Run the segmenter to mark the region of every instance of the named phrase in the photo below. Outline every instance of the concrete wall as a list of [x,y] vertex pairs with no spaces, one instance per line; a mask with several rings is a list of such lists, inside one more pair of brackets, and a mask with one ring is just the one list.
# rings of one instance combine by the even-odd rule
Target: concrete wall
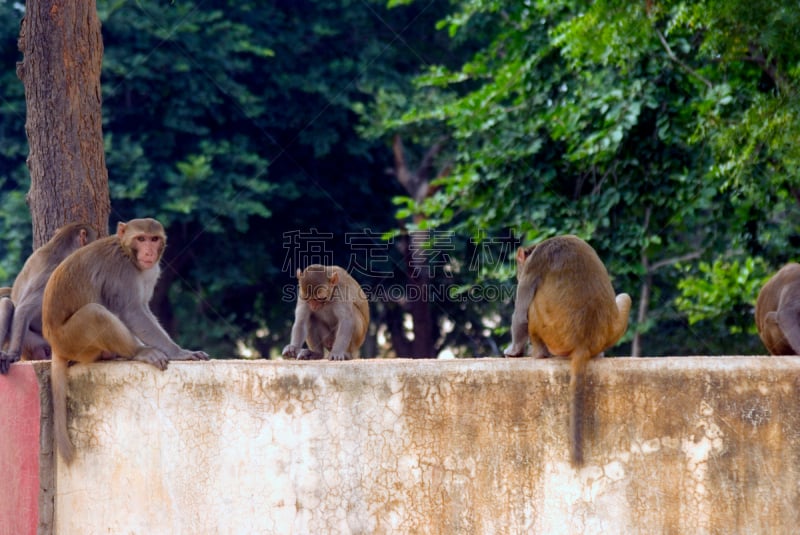
[[55,488],[55,472],[52,460],[52,427],[50,422],[49,365],[40,363],[36,365],[26,364],[13,365],[7,376],[0,376],[0,535],[26,535],[52,532],[53,502]]
[[[139,363],[110,362],[71,367],[71,430],[78,454],[73,466],[56,465],[55,520],[47,519],[47,493],[35,476],[53,470],[43,435],[49,436],[49,400],[40,394],[47,365],[18,364],[7,378],[0,377],[1,415],[8,415],[8,399],[41,399],[41,419],[31,410],[14,409],[15,416],[0,418],[0,534],[34,533],[32,519],[10,524],[35,512],[42,533],[52,520],[55,534],[281,534],[362,533],[569,534],[796,533],[800,522],[800,357],[637,358],[600,359],[590,364],[584,469],[574,471],[568,463],[566,434],[568,366],[564,360],[492,359],[440,361],[372,360],[349,362],[247,362],[173,363],[165,373]],[[25,468],[28,456],[38,458],[39,470]],[[31,503],[33,489],[40,488],[38,506]]]

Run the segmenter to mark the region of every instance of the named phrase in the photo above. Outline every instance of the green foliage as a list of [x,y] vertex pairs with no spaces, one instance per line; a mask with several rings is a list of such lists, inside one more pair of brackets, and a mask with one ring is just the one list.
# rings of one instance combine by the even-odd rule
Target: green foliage
[[763,259],[750,257],[740,260],[725,260],[717,259],[713,263],[699,262],[695,270],[686,265],[682,270],[685,274],[683,279],[677,285],[682,294],[675,299],[676,307],[687,316],[690,325],[703,321],[727,316],[735,320],[727,329],[734,334],[742,333],[757,334],[753,316],[753,310],[757,296],[761,288],[771,275],[769,267]]
[[21,262],[31,251],[32,236],[30,214],[25,203],[25,197],[30,185],[25,160],[28,149],[24,133],[25,121],[25,108],[24,89],[16,74],[15,67],[18,52],[17,43],[22,6],[13,2],[0,1],[0,62],[4,66],[0,71],[0,162],[0,226],[3,230],[3,236],[0,240],[0,286],[10,285],[20,268]]
[[[98,0],[105,47],[103,74],[104,130],[113,210],[112,221],[145,215],[161,218],[170,232],[164,273],[170,298],[161,313],[182,344],[230,357],[243,344],[273,352],[287,337],[292,314],[282,290],[293,284],[288,249],[293,235],[311,229],[331,234],[326,246],[344,266],[352,259],[346,235],[366,231],[390,251],[382,263],[388,285],[402,278],[402,258],[395,246],[409,229],[447,233],[446,257],[431,283],[448,286],[448,298],[432,302],[439,345],[462,355],[499,353],[511,312],[514,246],[570,232],[589,240],[607,264],[617,290],[629,292],[637,304],[643,291],[650,290],[646,318],[629,332],[643,336],[645,355],[752,349],[752,299],[765,276],[791,258],[800,241],[800,126],[797,94],[800,71],[800,9],[779,0],[684,2],[442,0],[421,2],[412,0],[218,1]],[[9,284],[28,251],[30,220],[24,198],[27,187],[24,91],[14,72],[21,7],[0,0],[0,221],[0,277]],[[419,203],[405,195],[386,169],[392,167],[390,140],[400,134],[412,169],[435,143],[444,142],[429,196]],[[381,324],[393,302],[375,303],[375,322]],[[471,299],[477,291],[497,291],[493,299]]]
[[[431,45],[430,32],[448,2],[444,0],[425,7],[399,6],[389,12],[381,0],[354,3],[341,0],[286,2],[99,0],[96,6],[102,23],[104,54],[102,79],[104,133],[112,203],[111,223],[139,216],[155,216],[166,224],[169,237],[162,278],[169,287],[169,300],[157,303],[159,314],[182,345],[205,349],[216,356],[233,356],[241,344],[257,346],[268,353],[287,339],[294,304],[283,301],[281,291],[294,283],[285,236],[314,228],[333,236],[327,246],[342,265],[348,262],[345,234],[372,229],[379,234],[395,227],[390,199],[401,191],[395,182],[384,178],[392,153],[381,140],[363,140],[356,131],[356,111],[372,101],[380,88],[401,86],[421,58],[442,59],[435,45],[432,54],[420,54],[421,44]],[[9,284],[28,252],[30,221],[23,199],[27,186],[24,94],[14,71],[21,11],[0,0],[0,57],[4,61],[0,76],[0,178],[0,217],[5,225],[0,244],[0,276]]]
[[[632,293],[635,303],[644,289],[651,291],[646,319],[631,332],[649,333],[645,351],[654,354],[692,352],[668,332],[681,318],[721,324],[720,333],[752,332],[752,316],[747,305],[765,272],[786,260],[785,243],[797,237],[797,136],[797,68],[797,11],[782,2],[616,2],[500,2],[493,0],[454,2],[454,11],[439,23],[454,37],[478,30],[483,46],[459,66],[432,65],[416,79],[413,97],[382,97],[373,109],[372,135],[401,133],[423,146],[444,133],[452,140],[444,160],[453,166],[434,194],[418,205],[407,199],[398,215],[418,214],[433,228],[451,228],[469,235],[500,233],[510,229],[525,242],[555,234],[575,233],[589,240],[606,262],[618,289]],[[745,287],[729,284],[722,272],[753,269]],[[720,262],[733,251],[741,255],[741,268]],[[678,269],[678,259],[697,258],[703,263]],[[704,275],[715,265],[711,281],[701,285]],[[729,339],[734,350],[741,338]]]

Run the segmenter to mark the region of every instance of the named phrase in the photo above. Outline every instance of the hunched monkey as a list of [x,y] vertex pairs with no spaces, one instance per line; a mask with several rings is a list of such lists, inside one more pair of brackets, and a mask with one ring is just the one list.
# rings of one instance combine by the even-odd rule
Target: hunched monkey
[[800,264],[794,263],[788,263],[766,282],[760,291],[756,302],[755,315],[756,323],[760,338],[768,350],[772,355],[800,355]]
[[571,367],[570,390],[570,460],[574,467],[583,464],[582,433],[583,408],[585,391],[585,371],[589,360],[617,343],[627,328],[631,300],[628,294],[615,295],[607,270],[592,247],[576,236],[565,235],[551,238],[533,246],[518,249],[516,258],[518,283],[511,329],[512,343],[503,353],[510,358],[524,355],[526,343],[530,339],[533,357],[561,356],[570,358]]
[[175,344],[160,325],[148,306],[160,272],[159,262],[166,244],[166,236],[162,225],[154,219],[135,219],[125,223],[119,223],[116,234],[96,241],[76,251],[56,268],[45,287],[42,314],[44,335],[52,348],[51,380],[56,443],[61,456],[69,465],[75,454],[67,429],[67,366],[70,361],[90,363],[108,355],[146,362],[162,370],[166,369],[169,360],[208,360],[206,352],[183,349]]
[[11,364],[17,361],[22,357],[27,359],[42,360],[50,357],[50,347],[42,336],[42,302],[45,285],[54,269],[73,251],[97,239],[97,231],[86,223],[70,223],[58,229],[52,238],[29,256],[16,278],[8,296],[0,298],[0,349],[5,348],[0,354],[0,374],[6,374]]
[[[360,285],[342,267],[311,264],[305,271],[297,270],[299,291],[295,311],[295,319],[291,334],[291,342],[281,351],[284,357],[302,360],[322,359],[326,348],[330,351],[329,360],[348,360],[356,356],[365,339],[369,323],[369,309],[367,299]],[[304,339],[307,343],[308,349],[302,349]]]

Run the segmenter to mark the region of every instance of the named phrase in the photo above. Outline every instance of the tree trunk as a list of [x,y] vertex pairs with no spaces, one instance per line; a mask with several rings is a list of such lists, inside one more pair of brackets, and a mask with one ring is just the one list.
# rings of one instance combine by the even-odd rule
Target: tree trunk
[[[430,236],[430,232],[417,230],[409,233],[397,243],[404,255],[411,298],[406,303],[406,309],[412,317],[414,338],[410,340],[405,336],[402,322],[391,329],[393,344],[398,355],[416,358],[436,358],[433,317],[427,295],[431,280],[430,269],[424,249]],[[421,202],[431,193],[430,178],[436,158],[444,147],[446,139],[439,140],[427,151],[416,170],[410,170],[406,162],[402,141],[398,134],[393,139],[393,150],[395,162],[394,174],[397,179],[415,201]],[[415,216],[415,223],[421,223],[421,216]]]
[[29,0],[26,4],[26,13],[21,25],[19,48],[23,54],[23,61],[17,64],[17,74],[24,84],[27,110],[26,131],[29,144],[28,165],[31,177],[31,186],[27,198],[33,221],[34,249],[46,242],[57,228],[68,222],[83,221],[95,226],[102,236],[107,234],[110,202],[101,123],[101,92],[100,79],[103,45],[95,1],[51,0]]
[[407,302],[408,310],[414,321],[414,338],[411,345],[414,358],[436,358],[433,318],[429,301],[429,290],[431,283],[430,271],[432,268],[426,260],[422,266],[419,259],[428,259],[427,255],[418,253],[430,239],[430,233],[426,231],[414,231],[409,233],[406,263],[410,297]]

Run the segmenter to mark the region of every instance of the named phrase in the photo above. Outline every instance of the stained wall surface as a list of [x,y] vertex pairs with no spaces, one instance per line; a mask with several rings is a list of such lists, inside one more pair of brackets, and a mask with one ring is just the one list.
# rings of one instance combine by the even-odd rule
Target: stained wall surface
[[56,464],[55,534],[135,533],[140,534],[318,534],[322,533],[567,534],[795,533],[800,522],[800,357],[603,358],[589,363],[584,467],[576,471],[568,464],[567,419],[568,364],[565,360],[473,359],[444,361],[368,360],[350,362],[220,361],[172,364],[165,373],[141,363],[111,362],[70,367],[70,430],[78,453],[73,465]]
[[0,376],[0,535],[32,535],[38,532],[51,532],[53,513],[54,473],[52,461],[52,440],[49,430],[49,395],[45,394],[43,386],[47,384],[47,371],[44,365],[13,365],[8,375]]

